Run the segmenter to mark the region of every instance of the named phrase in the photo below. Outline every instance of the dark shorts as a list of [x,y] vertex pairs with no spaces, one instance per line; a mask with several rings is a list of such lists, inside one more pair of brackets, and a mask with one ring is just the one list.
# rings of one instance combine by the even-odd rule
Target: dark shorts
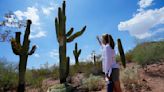
[[119,68],[114,68],[112,69],[111,78],[113,82],[120,80],[119,79]]

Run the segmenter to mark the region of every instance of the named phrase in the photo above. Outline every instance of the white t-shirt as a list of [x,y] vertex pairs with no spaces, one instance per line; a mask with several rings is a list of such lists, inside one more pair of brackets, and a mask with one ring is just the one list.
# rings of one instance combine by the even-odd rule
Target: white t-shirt
[[115,58],[115,51],[108,45],[110,44],[105,44],[107,45],[102,45],[102,52],[103,60],[102,65],[103,71],[106,75],[107,73],[109,77],[110,76],[112,71],[112,68],[119,68],[119,65],[116,63]]

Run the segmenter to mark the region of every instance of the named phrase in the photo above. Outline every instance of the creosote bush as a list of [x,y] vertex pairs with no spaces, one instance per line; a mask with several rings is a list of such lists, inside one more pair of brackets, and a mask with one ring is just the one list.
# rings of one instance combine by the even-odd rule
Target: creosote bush
[[83,80],[83,85],[82,86],[90,91],[99,91],[104,88],[105,84],[105,82],[103,78],[104,77],[98,76],[90,75],[88,78]]
[[126,69],[122,69],[120,73],[121,77],[120,75],[120,78],[124,88],[127,90],[130,90],[132,92],[137,92],[142,89],[140,88],[144,86],[140,81],[139,71],[137,70],[141,67],[138,65],[137,65],[132,67],[127,67]]

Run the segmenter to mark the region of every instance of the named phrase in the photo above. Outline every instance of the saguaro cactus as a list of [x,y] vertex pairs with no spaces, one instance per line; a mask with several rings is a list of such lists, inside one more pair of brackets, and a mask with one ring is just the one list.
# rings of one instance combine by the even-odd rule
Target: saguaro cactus
[[74,30],[74,28],[71,28],[66,34],[66,15],[65,11],[66,5],[64,0],[63,2],[62,9],[60,6],[58,9],[58,16],[59,17],[55,18],[56,36],[59,44],[59,60],[60,58],[59,71],[60,83],[62,83],[66,82],[66,79],[69,73],[69,57],[66,57],[66,43],[72,42],[74,39],[81,35],[82,35],[86,28],[86,26],[83,27],[81,31],[77,32],[76,33],[72,35],[72,34]]
[[93,59],[93,63],[96,64],[96,54],[94,50],[93,50],[91,54],[91,59]]
[[119,39],[117,40],[118,46],[118,52],[119,50],[121,60],[124,67],[125,68],[126,67],[126,63],[124,51],[122,45],[121,40]]
[[21,37],[20,39],[21,32],[16,32],[16,34],[15,38],[12,38],[11,40],[11,44],[13,52],[15,55],[19,55],[19,60],[20,58],[19,63],[19,79],[17,92],[24,92],[25,90],[25,76],[26,68],[28,57],[28,56],[33,54],[34,53],[36,49],[36,45],[35,44],[29,52],[30,39],[29,41],[30,30],[30,26],[32,22],[30,21],[32,20],[27,20],[27,26],[25,31],[23,43],[21,45]]
[[75,59],[76,65],[80,64],[79,63],[79,58],[78,60],[80,53],[81,55],[81,50],[82,49],[78,50],[78,46],[77,45],[79,44],[75,43],[75,50],[73,50],[73,52]]

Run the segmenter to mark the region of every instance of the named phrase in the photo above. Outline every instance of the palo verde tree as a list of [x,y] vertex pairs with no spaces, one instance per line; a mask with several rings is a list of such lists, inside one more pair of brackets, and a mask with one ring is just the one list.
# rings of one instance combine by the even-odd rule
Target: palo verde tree
[[5,41],[9,42],[11,40],[13,32],[9,29],[12,28],[16,28],[17,29],[18,28],[19,29],[26,26],[25,20],[19,20],[15,14],[11,11],[6,13],[5,13],[3,17],[2,21],[0,21],[0,42],[7,42]]
[[21,32],[16,32],[15,38],[12,38],[11,40],[11,44],[12,50],[15,55],[19,55],[19,79],[17,92],[24,92],[25,90],[25,77],[26,67],[28,59],[28,56],[33,54],[34,53],[36,49],[36,45],[32,46],[32,48],[33,49],[29,50],[30,46],[29,48],[30,44],[29,36],[30,34],[30,27],[32,22],[30,21],[32,20],[27,20],[27,24],[25,32],[24,37],[23,43],[21,43]]
[[60,59],[59,66],[59,71],[60,83],[65,83],[66,81],[66,79],[69,73],[69,63],[70,65],[69,57],[66,56],[66,50],[67,52],[66,45],[66,44],[71,42],[76,38],[82,35],[84,32],[86,28],[86,26],[83,27],[81,31],[77,32],[74,34],[72,34],[74,30],[74,28],[71,28],[66,34],[66,15],[65,11],[66,5],[64,0],[61,8],[60,6],[58,9],[58,17],[55,18],[55,19],[56,35],[58,43],[59,43],[59,61]]

